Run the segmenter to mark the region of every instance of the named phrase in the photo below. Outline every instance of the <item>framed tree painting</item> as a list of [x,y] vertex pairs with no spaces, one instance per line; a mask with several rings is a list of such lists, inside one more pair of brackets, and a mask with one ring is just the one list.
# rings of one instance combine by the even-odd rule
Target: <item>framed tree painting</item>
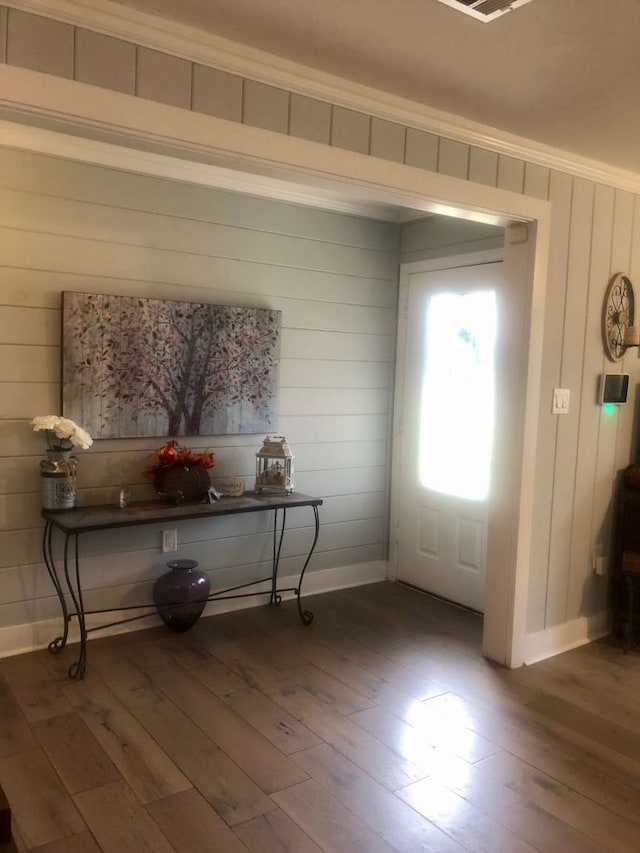
[[63,414],[84,426],[94,438],[261,433],[277,429],[278,386],[281,311],[86,293],[63,292]]

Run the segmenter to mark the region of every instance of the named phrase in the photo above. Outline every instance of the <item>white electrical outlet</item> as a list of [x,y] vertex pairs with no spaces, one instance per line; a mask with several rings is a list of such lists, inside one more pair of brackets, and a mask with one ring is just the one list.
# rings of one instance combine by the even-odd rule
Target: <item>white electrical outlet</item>
[[174,552],[177,551],[178,544],[177,539],[177,529],[168,529],[162,531],[162,553]]

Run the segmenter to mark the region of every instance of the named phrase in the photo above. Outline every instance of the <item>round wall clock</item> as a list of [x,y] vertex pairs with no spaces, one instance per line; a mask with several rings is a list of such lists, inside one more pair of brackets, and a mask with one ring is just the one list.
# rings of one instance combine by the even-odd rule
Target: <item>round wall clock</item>
[[605,353],[610,360],[614,362],[620,361],[626,352],[625,339],[625,332],[628,326],[634,325],[634,296],[633,287],[629,277],[622,273],[618,273],[612,277],[605,294],[602,315],[602,334]]

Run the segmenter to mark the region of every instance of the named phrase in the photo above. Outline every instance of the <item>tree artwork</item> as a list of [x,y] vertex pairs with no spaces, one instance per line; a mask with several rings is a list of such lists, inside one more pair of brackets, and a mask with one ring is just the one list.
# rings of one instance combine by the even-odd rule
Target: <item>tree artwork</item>
[[281,311],[108,295],[65,292],[63,296],[63,411],[66,416],[85,424],[92,436],[100,438],[270,432],[277,428],[278,373]]

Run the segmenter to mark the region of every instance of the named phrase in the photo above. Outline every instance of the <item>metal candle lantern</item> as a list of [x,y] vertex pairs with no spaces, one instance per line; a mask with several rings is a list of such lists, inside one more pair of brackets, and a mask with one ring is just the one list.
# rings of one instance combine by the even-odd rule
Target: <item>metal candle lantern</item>
[[294,466],[293,462],[294,458],[284,436],[268,436],[264,439],[262,447],[256,454],[256,470],[255,493],[265,492],[281,494],[291,494],[294,490],[293,474]]

